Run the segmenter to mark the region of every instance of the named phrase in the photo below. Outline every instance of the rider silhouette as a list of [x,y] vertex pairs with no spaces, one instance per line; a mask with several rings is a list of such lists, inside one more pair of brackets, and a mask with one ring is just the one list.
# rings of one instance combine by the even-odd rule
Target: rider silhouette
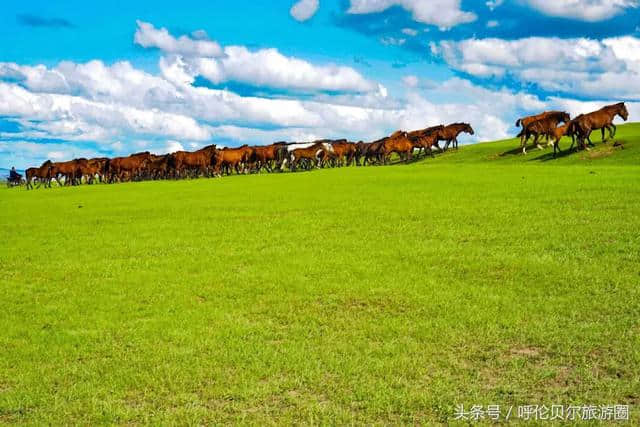
[[15,167],[12,167],[10,171],[10,174],[9,179],[12,180],[12,181],[21,179],[22,176],[16,171]]

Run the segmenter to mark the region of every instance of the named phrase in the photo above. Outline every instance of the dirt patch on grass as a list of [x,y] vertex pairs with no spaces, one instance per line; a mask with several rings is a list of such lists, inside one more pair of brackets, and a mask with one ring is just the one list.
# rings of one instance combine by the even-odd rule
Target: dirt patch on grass
[[517,347],[509,350],[509,356],[513,357],[517,357],[536,358],[542,354],[542,350],[536,347]]
[[612,155],[617,151],[624,148],[624,144],[621,142],[617,142],[613,143],[608,143],[608,145],[599,147],[590,151],[586,151],[582,154],[581,159],[586,160],[593,160],[608,157]]
[[553,388],[564,388],[569,386],[573,382],[571,378],[572,376],[572,368],[565,366],[560,366],[555,369],[555,376],[549,379],[546,385]]

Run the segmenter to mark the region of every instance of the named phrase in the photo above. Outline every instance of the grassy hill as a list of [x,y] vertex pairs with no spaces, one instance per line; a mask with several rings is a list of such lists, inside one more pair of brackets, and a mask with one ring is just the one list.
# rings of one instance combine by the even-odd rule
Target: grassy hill
[[551,159],[548,150],[515,155],[515,140],[473,145],[413,164],[172,182],[151,182],[31,191],[0,189],[0,331],[0,421],[34,423],[209,423],[213,422],[274,423],[427,423],[451,421],[456,404],[472,405],[581,404],[629,404],[633,421],[640,418],[640,233],[640,124],[618,128],[624,150],[596,142],[596,149]]

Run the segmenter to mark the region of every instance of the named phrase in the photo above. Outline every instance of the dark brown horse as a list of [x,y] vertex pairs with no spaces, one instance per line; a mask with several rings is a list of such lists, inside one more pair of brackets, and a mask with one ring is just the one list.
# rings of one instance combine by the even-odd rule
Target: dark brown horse
[[104,182],[107,172],[107,167],[109,159],[105,157],[100,158],[93,158],[88,160],[88,168],[90,168],[88,178],[88,183],[92,183],[97,174],[99,182]]
[[163,155],[152,155],[149,161],[146,166],[146,175],[147,179],[157,180],[160,179],[167,179],[169,176],[171,170],[172,172],[171,163],[171,154],[167,154]]
[[82,175],[81,168],[86,160],[87,159],[74,159],[74,160],[63,162],[56,162],[51,164],[50,169],[50,175],[52,179],[56,179],[60,184],[60,178],[64,176],[64,185],[79,185]]
[[[171,154],[168,160],[168,168],[174,172],[175,177],[184,177],[188,176],[192,177],[205,176],[210,176],[210,168],[213,162],[213,158],[216,152],[216,145],[211,145],[195,152],[179,151]],[[153,157],[148,160],[153,162]]]
[[603,143],[606,143],[605,134],[605,130],[608,130],[610,138],[614,138],[618,128],[612,123],[616,116],[620,116],[625,122],[628,118],[629,114],[624,102],[619,103],[606,106],[596,111],[576,117],[571,123],[569,131],[575,134],[578,138],[579,147],[586,148],[585,139],[592,146],[594,145],[590,139],[591,134],[594,130],[601,129]]
[[34,167],[26,169],[25,173],[26,177],[26,189],[33,189],[33,182],[35,179],[38,183],[38,188],[43,184],[45,184],[45,187],[51,187],[51,175],[50,171],[52,163],[50,160],[46,160],[40,167]]
[[113,182],[117,179],[119,181],[132,180],[138,177],[144,170],[148,161],[151,159],[151,153],[147,151],[146,152],[136,153],[126,157],[117,157],[109,160],[107,166],[108,178],[108,182]]
[[365,166],[368,164],[382,164],[384,161],[384,154],[383,145],[387,138],[387,137],[369,143],[365,143],[361,141],[356,144],[356,165],[360,166],[360,159],[362,159],[362,165]]
[[[534,145],[540,149],[543,149],[538,142],[540,137],[545,136],[549,142],[553,139],[556,129],[560,123],[568,123],[570,120],[570,115],[565,112],[554,112],[546,114],[544,118],[531,122],[522,129],[521,134],[521,145],[522,153],[526,155],[526,145],[530,137],[534,135]],[[556,147],[554,143],[554,153]]]
[[433,153],[432,148],[435,144],[440,151],[440,147],[438,144],[438,131],[444,130],[444,125],[439,125],[420,130],[413,131],[408,133],[408,138],[412,141],[414,145],[418,150],[418,155],[424,150],[425,154],[430,154],[433,158]]
[[522,126],[524,128],[532,122],[545,118],[547,115],[557,113],[560,111],[547,111],[536,115],[528,116],[521,118],[516,121],[515,126],[518,127]]
[[470,124],[466,123],[456,123],[445,126],[442,130],[437,131],[438,135],[438,140],[445,141],[446,143],[443,149],[446,151],[451,143],[453,143],[453,148],[458,149],[458,142],[457,138],[462,132],[467,133],[474,136],[474,131]]

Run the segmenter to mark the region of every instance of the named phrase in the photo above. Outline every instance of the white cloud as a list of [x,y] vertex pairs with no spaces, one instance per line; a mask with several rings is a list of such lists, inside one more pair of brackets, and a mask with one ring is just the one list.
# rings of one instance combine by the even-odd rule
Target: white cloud
[[[166,79],[174,83],[191,84],[197,76],[201,76],[216,84],[232,81],[245,83],[256,86],[309,91],[346,91],[361,92],[374,91],[378,88],[375,83],[366,79],[353,68],[334,64],[316,65],[304,60],[284,55],[274,48],[263,49],[252,51],[243,46],[228,46],[223,49],[216,45],[220,49],[209,55],[206,50],[192,44],[201,42],[185,36],[176,39],[165,29],[157,30],[150,24],[139,22],[139,27],[134,41],[144,47],[157,47],[170,55],[161,60],[160,66]],[[146,34],[144,38],[137,34]],[[155,40],[150,43],[147,39]]]
[[624,12],[628,8],[634,8],[638,6],[637,0],[525,0],[530,6],[548,15],[552,16],[584,21],[591,22],[606,20]]
[[475,21],[478,17],[473,13],[460,10],[460,0],[350,0],[350,7],[347,13],[358,14],[365,14],[382,12],[394,6],[399,6],[412,13],[414,21],[438,26],[442,31],[458,25]]
[[416,36],[418,33],[418,31],[414,29],[410,28],[404,28],[400,31],[404,34],[410,36]]
[[20,140],[0,140],[0,161],[3,166],[9,167],[14,166],[20,169],[25,169],[32,166],[38,166],[48,159],[58,161],[81,157],[88,158],[102,156],[103,154],[96,150],[64,143],[58,143],[42,144],[30,141]]
[[406,86],[414,88],[418,86],[419,84],[419,78],[414,75],[408,75],[404,77],[403,78],[403,82]]
[[488,0],[486,3],[487,7],[491,10],[493,10],[501,5],[504,1],[505,0]]
[[242,46],[229,46],[224,49],[225,57],[220,59],[210,58],[202,58],[190,64],[193,70],[214,83],[219,83],[230,80],[248,83],[258,86],[304,90],[321,90],[366,92],[376,89],[376,85],[372,82],[365,79],[362,75],[352,68],[333,64],[320,66],[315,65],[300,59],[285,56],[274,48],[251,51]]
[[21,118],[36,122],[31,124],[31,137],[55,137],[70,140],[90,140],[105,141],[117,136],[128,134],[167,136],[204,140],[210,137],[207,127],[200,124],[192,118],[184,115],[174,114],[151,109],[142,109],[123,104],[107,103],[89,100],[82,97],[63,94],[35,93],[17,85],[0,82],[0,115]]
[[317,11],[319,7],[319,0],[300,0],[293,5],[290,11],[291,16],[298,21],[305,21],[309,19],[314,16]]
[[164,149],[165,152],[169,153],[173,153],[179,151],[185,151],[183,146],[180,142],[172,140],[168,141]]
[[138,20],[137,23],[138,27],[135,33],[134,38],[134,42],[146,48],[157,48],[169,53],[179,53],[183,55],[203,56],[214,57],[222,55],[222,50],[219,44],[214,41],[203,39],[201,38],[206,34],[201,30],[195,34],[197,38],[191,38],[184,35],[176,38],[171,35],[166,28],[162,28],[158,29],[149,23]]
[[387,46],[401,46],[405,44],[406,40],[407,39],[401,38],[397,38],[389,36],[385,36],[387,37],[382,37],[380,40],[381,43]]
[[457,42],[445,41],[431,45],[432,52],[442,57],[452,68],[472,75],[476,77],[500,79],[507,77],[520,81],[523,85],[534,83],[545,90],[601,98],[609,98],[640,99],[640,39],[633,37],[610,38],[599,41],[585,38],[567,39],[532,37],[518,40],[488,39],[470,39]]
[[495,20],[489,20],[486,25],[487,28],[494,28],[499,26],[499,21]]

